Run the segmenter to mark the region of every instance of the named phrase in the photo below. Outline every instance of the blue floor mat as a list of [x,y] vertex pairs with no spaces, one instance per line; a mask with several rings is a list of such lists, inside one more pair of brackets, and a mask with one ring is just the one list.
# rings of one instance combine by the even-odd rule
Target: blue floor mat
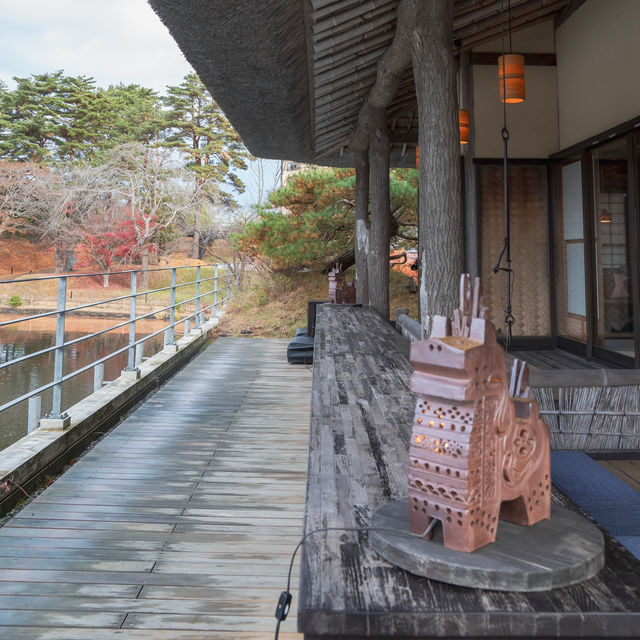
[[553,451],[552,456],[552,479],[554,484],[604,528],[621,542],[634,555],[640,559],[640,494],[584,453],[577,451]]

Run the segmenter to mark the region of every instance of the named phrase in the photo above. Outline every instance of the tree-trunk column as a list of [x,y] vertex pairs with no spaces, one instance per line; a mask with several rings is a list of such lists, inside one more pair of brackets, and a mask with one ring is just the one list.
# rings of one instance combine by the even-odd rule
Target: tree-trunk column
[[369,279],[368,275],[369,237],[370,230],[369,215],[369,160],[367,151],[356,151],[356,187],[355,210],[355,257],[356,279],[356,302],[365,305],[369,305]]
[[375,110],[370,141],[370,150],[369,154],[371,177],[370,192],[371,202],[371,216],[368,289],[369,293],[369,305],[381,314],[385,319],[389,319],[389,267],[390,221],[389,168],[389,138],[387,129],[385,108]]
[[420,154],[419,205],[420,306],[423,331],[429,334],[433,315],[450,315],[458,305],[459,277],[463,267],[463,230],[460,185],[460,161],[457,110],[455,65],[451,50],[452,45],[453,3],[440,0],[422,0],[418,4],[415,30],[412,39],[412,58],[417,96],[420,128],[419,137]]

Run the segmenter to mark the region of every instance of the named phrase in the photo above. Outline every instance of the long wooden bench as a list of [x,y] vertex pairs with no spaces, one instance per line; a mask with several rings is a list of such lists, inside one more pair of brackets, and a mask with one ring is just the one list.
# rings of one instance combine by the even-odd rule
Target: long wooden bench
[[[454,586],[415,576],[386,562],[369,548],[367,531],[326,531],[310,535],[302,549],[298,627],[306,640],[360,638],[530,638],[637,637],[640,626],[640,562],[606,532],[606,567],[594,578],[576,586],[544,592],[522,593],[484,591]],[[407,494],[408,443],[414,400],[407,387],[411,369],[408,359],[408,342],[370,309],[326,304],[318,309],[315,343],[309,464],[304,532],[323,527],[367,527],[375,508]],[[553,502],[577,509],[561,491],[554,489]]]

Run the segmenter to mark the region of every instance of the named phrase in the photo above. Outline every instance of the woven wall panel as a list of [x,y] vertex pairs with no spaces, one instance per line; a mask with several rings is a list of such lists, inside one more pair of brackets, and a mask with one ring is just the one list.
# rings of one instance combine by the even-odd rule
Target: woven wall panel
[[[509,171],[511,210],[511,257],[514,274],[512,304],[515,320],[512,334],[520,336],[548,336],[551,332],[549,276],[548,208],[546,168],[542,166],[511,166]],[[498,330],[505,331],[504,320],[504,309],[506,305],[506,273],[493,274],[493,269],[504,244],[503,166],[478,166],[480,246],[480,271],[486,304],[489,308],[488,316]]]

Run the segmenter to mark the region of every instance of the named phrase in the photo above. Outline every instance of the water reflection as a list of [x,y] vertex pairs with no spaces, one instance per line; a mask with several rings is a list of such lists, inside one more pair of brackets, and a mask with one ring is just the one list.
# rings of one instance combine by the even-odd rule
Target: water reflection
[[[55,317],[23,322],[0,329],[0,364],[14,359],[55,345]],[[54,351],[0,370],[0,405],[32,390],[53,381]],[[63,370],[65,375],[109,354],[128,343],[128,327],[123,327],[65,348]],[[0,450],[27,434],[27,400],[0,413]],[[91,393],[93,389],[93,368],[64,383],[62,389],[62,409],[66,409]],[[68,341],[120,323],[122,319],[104,318],[68,318],[65,339]],[[123,352],[104,363],[104,380],[108,381],[117,378],[127,363],[127,353]],[[137,326],[136,340],[161,328],[165,325],[157,321],[140,321]],[[151,356],[162,348],[163,338],[161,334],[145,342],[145,356]],[[52,392],[51,388],[41,394],[43,415],[51,412]],[[10,315],[0,315],[0,321],[15,319]]]

